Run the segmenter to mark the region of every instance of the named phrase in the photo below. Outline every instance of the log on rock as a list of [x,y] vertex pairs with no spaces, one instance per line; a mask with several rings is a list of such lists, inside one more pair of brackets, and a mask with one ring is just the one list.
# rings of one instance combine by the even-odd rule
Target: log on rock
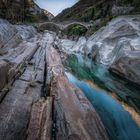
[[47,73],[49,77],[47,82],[51,82],[50,83],[46,83],[50,85],[50,94],[55,97],[54,98],[54,121],[56,126],[55,135],[56,140],[108,140],[108,137],[105,129],[98,115],[94,109],[93,107],[85,96],[81,91],[81,90],[75,87],[71,84],[68,81],[64,73],[64,68],[61,62],[60,56],[59,55],[55,49],[50,45],[49,47],[48,45],[47,56]]
[[51,131],[52,133],[52,97],[49,97],[45,100],[44,98],[39,100],[39,101],[34,104],[32,108],[31,117],[28,129],[28,135],[27,140],[51,140],[52,135]]

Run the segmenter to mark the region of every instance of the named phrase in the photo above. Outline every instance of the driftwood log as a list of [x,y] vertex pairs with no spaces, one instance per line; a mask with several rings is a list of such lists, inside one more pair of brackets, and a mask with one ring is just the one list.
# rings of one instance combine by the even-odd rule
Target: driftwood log
[[54,120],[56,128],[55,129],[55,139],[58,140],[108,140],[108,138],[104,127],[99,117],[92,106],[82,92],[77,88],[68,82],[68,80],[65,75],[63,65],[62,65],[60,57],[57,51],[53,48],[51,44],[50,44],[47,49],[47,59],[46,57],[47,63],[47,74],[48,78],[47,83],[49,86],[50,95],[54,97]]

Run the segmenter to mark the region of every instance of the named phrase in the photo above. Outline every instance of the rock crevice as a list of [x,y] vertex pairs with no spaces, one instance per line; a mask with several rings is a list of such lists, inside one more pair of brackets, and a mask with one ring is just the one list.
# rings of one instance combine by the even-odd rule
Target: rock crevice
[[[42,34],[31,35],[32,31],[36,32],[34,28],[29,26],[30,27],[15,26],[10,24],[11,28],[13,28],[21,38],[19,45],[12,44],[9,47],[4,45],[2,49],[6,49],[7,53],[0,56],[0,77],[1,75],[0,83],[2,83],[0,87],[1,92],[0,93],[0,129],[0,139],[9,140],[13,139],[30,140],[38,139],[39,140],[51,139],[62,140],[84,140],[94,140],[92,139],[101,140],[108,140],[107,134],[105,129],[98,115],[95,111],[93,107],[84,95],[80,90],[69,83],[67,77],[66,79],[64,68],[61,62],[61,59],[58,53],[54,48],[53,45],[55,41],[56,34],[52,32],[47,31]],[[7,33],[12,36],[11,30]],[[16,40],[14,37],[13,39],[15,42]]]

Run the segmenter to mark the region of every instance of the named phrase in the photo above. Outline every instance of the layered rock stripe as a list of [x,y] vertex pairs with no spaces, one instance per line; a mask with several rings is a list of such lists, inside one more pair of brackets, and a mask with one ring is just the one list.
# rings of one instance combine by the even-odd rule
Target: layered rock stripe
[[[108,138],[104,127],[99,117],[92,106],[84,95],[80,90],[69,83],[64,73],[64,68],[61,62],[60,56],[57,51],[52,47],[56,37],[55,33],[50,32],[46,32],[42,34],[38,34],[35,30],[36,33],[32,35],[33,29],[32,27],[18,26],[18,31],[16,26],[10,24],[11,28],[12,28],[19,37],[18,39],[11,35],[12,34],[8,31],[10,38],[14,43],[9,45],[5,42],[5,37],[2,41],[3,45],[0,49],[5,53],[2,53],[0,57],[1,65],[1,76],[4,78],[1,78],[3,85],[2,84],[0,95],[1,95],[0,114],[0,139],[10,140],[11,139],[27,139],[29,140],[34,139],[38,139],[42,140],[47,139],[51,139],[54,137],[59,140],[68,139],[82,139],[88,140],[92,139],[101,140],[107,140]],[[10,23],[3,23],[6,21],[2,21],[2,24],[8,24]],[[9,71],[13,71],[11,72],[9,78]],[[31,34],[27,38],[27,34]],[[20,42],[18,43],[15,45],[15,42]],[[18,76],[16,75],[18,70]]]

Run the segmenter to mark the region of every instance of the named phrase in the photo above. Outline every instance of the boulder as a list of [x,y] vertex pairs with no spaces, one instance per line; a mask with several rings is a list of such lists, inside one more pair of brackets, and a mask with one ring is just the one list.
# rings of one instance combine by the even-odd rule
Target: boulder
[[[134,42],[138,42],[135,40],[139,40],[136,38],[140,37],[140,16],[121,16],[111,21],[107,26],[102,28],[94,34],[88,39],[86,48],[85,49],[85,54],[88,55],[92,56],[96,62],[101,63],[106,65],[110,65],[115,61],[114,56],[115,58],[117,54],[118,56],[118,51],[121,49],[123,49],[124,45],[119,45],[122,44],[122,40],[124,42],[131,42],[131,46],[132,45],[134,44],[130,41],[133,40]],[[130,45],[128,45],[128,48],[130,48]],[[137,47],[138,49],[138,46]],[[125,48],[126,50],[126,47]]]
[[22,25],[15,25],[15,27],[20,35],[21,35],[22,39],[26,40],[31,38],[38,34],[36,29],[32,26]]
[[14,26],[8,22],[4,20],[0,19],[0,48],[7,46],[9,47],[13,47],[19,44],[22,40],[21,36],[18,34],[18,32]]
[[85,37],[80,37],[74,46],[73,45],[72,51],[75,52],[80,53],[84,53],[84,49],[86,45],[86,41],[87,41]]
[[62,51],[68,53],[74,53],[72,52],[79,53],[84,53],[86,48],[86,43],[87,41],[85,37],[80,37],[77,42],[75,41],[73,41],[69,39],[62,39],[58,40],[58,43],[56,43],[57,47]]
[[73,46],[75,46],[76,42],[68,39],[63,39],[59,41],[58,46],[59,50],[63,51],[64,52],[68,53],[72,52]]
[[136,84],[136,85],[140,86],[140,51],[132,51],[130,52],[126,53],[128,54],[123,55],[116,61],[112,64],[110,68],[109,68],[111,72],[116,74],[123,78],[124,78],[131,82]]

